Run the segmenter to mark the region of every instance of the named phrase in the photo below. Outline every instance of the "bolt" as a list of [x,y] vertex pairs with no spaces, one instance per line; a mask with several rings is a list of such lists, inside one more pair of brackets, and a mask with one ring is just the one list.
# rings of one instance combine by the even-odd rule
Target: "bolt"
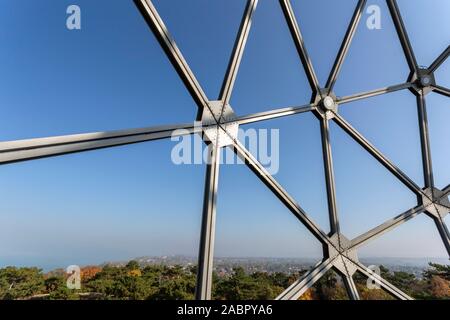
[[431,80],[430,76],[425,76],[421,77],[420,81],[423,86],[427,86],[431,84]]
[[335,104],[333,98],[332,98],[329,96],[328,96],[323,99],[323,104],[326,109],[331,110],[332,110]]

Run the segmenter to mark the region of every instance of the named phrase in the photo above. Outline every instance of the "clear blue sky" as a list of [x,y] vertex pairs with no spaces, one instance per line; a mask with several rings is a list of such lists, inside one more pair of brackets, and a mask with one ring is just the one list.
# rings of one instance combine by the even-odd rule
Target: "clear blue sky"
[[[197,113],[195,105],[131,0],[59,0],[21,1],[5,0],[0,2],[0,140],[7,140],[148,126],[192,121]],[[44,267],[96,263],[145,255],[197,254],[205,167],[201,165],[175,166],[169,159],[174,142],[166,140],[9,165],[0,166],[0,265],[36,265]],[[320,257],[322,247],[245,166],[226,165],[221,167],[217,219],[216,255],[221,256]],[[311,93],[278,2],[274,0],[260,0],[230,104],[238,115],[308,103]],[[245,5],[244,0],[154,0],[156,7],[211,100],[217,97]],[[415,205],[415,196],[338,128],[332,124],[332,139],[339,212],[343,231],[350,239]],[[318,122],[311,113],[245,126],[280,129],[280,170],[275,177],[313,218],[328,232],[328,222]],[[417,183],[423,185],[415,99],[410,92],[405,91],[342,105],[339,112]],[[368,4],[378,4],[381,8],[382,29],[369,31],[364,24],[368,16],[364,14],[335,88],[336,95],[342,96],[406,81],[408,70],[385,1],[368,0]],[[293,0],[293,6],[320,82],[324,84],[357,1]],[[446,0],[398,0],[419,64],[428,66],[450,41],[450,2]],[[431,218],[420,216],[362,249],[360,256],[391,257],[445,257],[446,253]],[[450,183],[449,99],[430,93],[427,97],[435,179],[439,188]],[[70,31],[65,28],[66,9],[69,4],[78,4],[82,11],[82,31]],[[450,88],[450,63],[449,59],[436,74],[439,83]]]

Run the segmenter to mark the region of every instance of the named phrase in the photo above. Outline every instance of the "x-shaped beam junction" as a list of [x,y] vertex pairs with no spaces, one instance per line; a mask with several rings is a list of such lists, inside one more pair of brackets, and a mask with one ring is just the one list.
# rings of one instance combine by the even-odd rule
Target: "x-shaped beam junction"
[[426,212],[434,218],[443,219],[447,216],[450,211],[450,202],[448,196],[445,192],[433,187],[431,187],[424,190],[425,195],[422,198],[422,202]]
[[333,266],[342,274],[346,275],[350,277],[357,271],[356,263],[360,263],[359,262],[357,254],[356,249],[351,249],[352,242],[343,235],[339,233],[335,233],[329,238],[330,242],[328,245],[328,253],[329,257],[332,261]]
[[224,147],[233,144],[233,141],[237,139],[239,125],[236,120],[236,116],[229,104],[224,105],[223,101],[209,101],[209,108],[203,109],[201,122],[203,130],[203,137],[206,142],[210,142],[219,146],[217,147]]

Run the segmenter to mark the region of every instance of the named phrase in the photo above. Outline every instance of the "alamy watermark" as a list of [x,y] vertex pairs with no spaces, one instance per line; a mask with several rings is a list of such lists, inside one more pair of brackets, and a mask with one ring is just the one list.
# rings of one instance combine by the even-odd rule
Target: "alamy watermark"
[[[250,153],[263,165],[269,174],[273,175],[279,172],[280,151],[279,144],[280,135],[278,129],[254,129],[252,128],[246,129],[238,128],[238,140],[242,142],[247,148]],[[191,135],[189,130],[184,129],[174,130],[171,140],[177,142],[171,152],[171,159],[174,164],[179,165],[204,164],[208,163],[208,151],[200,135]],[[220,159],[220,164],[245,164],[234,152],[231,148],[223,148]],[[194,127],[200,129],[195,131],[201,131],[201,122],[195,122]]]
[[66,285],[68,289],[75,290],[81,289],[81,270],[79,266],[77,265],[71,265],[66,268],[66,273],[69,275],[66,281]]
[[381,10],[379,6],[377,5],[369,5],[366,10],[366,13],[370,15],[369,16],[366,20],[366,27],[370,30],[380,30],[381,28]]
[[381,278],[381,270],[379,266],[375,265],[371,265],[367,267],[367,271],[368,271],[370,275],[367,279],[366,284],[367,288],[372,290],[373,289],[380,289],[380,283],[379,279]]
[[[81,30],[81,9],[78,5],[72,4],[67,7],[66,12],[69,16],[67,17],[66,24],[67,29],[72,30]],[[366,25],[369,30],[377,30],[381,29],[381,10],[378,5],[372,4],[367,7],[366,12],[369,16],[366,20]]]
[[79,6],[77,5],[71,5],[67,7],[66,12],[69,15],[66,20],[66,26],[68,30],[80,30],[81,28],[81,10]]

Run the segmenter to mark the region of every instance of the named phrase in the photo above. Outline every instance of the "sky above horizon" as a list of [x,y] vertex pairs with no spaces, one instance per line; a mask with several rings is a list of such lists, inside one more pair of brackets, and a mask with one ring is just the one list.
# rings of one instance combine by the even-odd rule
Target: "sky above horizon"
[[[198,109],[132,1],[86,0],[32,0],[20,1],[0,1],[0,141],[191,122],[196,116]],[[91,264],[150,255],[197,255],[202,206],[205,165],[176,165],[171,162],[171,151],[176,143],[169,139],[0,166],[0,266],[13,265],[59,266]],[[248,168],[242,165],[221,165],[216,230],[216,256],[282,257],[321,257],[321,245]],[[277,0],[259,0],[230,104],[238,115],[309,103],[311,91],[280,6]],[[353,238],[416,205],[416,196],[332,122],[331,137],[341,231],[349,238]],[[243,0],[154,0],[154,4],[209,98],[217,99],[245,6]],[[324,231],[329,231],[319,123],[313,114],[308,113],[242,126],[246,129],[280,129],[279,170],[275,177]],[[419,185],[423,185],[416,101],[411,91],[400,91],[339,106],[339,113]],[[366,26],[367,13],[363,15],[334,89],[338,97],[405,82],[409,71],[384,0],[368,0],[366,7],[375,4],[381,8],[381,30],[369,30]],[[357,1],[291,0],[320,84],[324,86]],[[445,0],[397,0],[419,64],[427,66],[450,44],[450,2]],[[432,219],[422,214],[360,249],[360,257],[447,257],[446,252]],[[427,97],[433,166],[437,188],[450,184],[450,125],[450,99],[431,92]],[[82,30],[70,31],[66,28],[66,9],[72,3],[81,7]],[[450,88],[450,62],[449,58],[435,74],[438,84]]]

